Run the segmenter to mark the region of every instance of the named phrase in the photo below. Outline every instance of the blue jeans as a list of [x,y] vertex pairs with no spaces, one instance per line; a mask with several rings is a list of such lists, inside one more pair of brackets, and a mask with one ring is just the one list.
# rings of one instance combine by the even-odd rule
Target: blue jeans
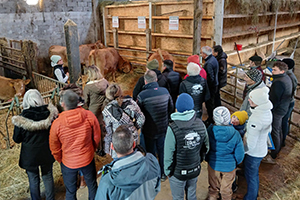
[[71,169],[67,167],[62,163],[61,164],[61,169],[65,186],[66,190],[66,195],[65,199],[68,200],[76,200],[77,184],[77,179],[78,171],[82,172],[88,188],[89,196],[89,200],[93,200],[95,197],[97,191],[96,174],[95,163],[93,159],[92,162],[89,164],[87,166],[75,169]]
[[247,184],[247,192],[245,196],[244,195],[244,200],[256,200],[258,195],[259,187],[259,167],[261,162],[263,158],[255,157],[253,157],[247,154],[245,154],[244,162],[245,172],[245,176]]
[[284,117],[283,116],[282,123],[282,129],[283,139],[282,144],[285,144],[285,140],[287,135],[288,135],[289,131],[289,122],[288,122],[290,117],[295,104],[295,101],[291,102],[289,106],[288,111]]
[[152,154],[156,157],[156,151],[158,155],[159,162],[161,173],[162,174],[164,174],[164,146],[165,136],[163,136],[157,139],[153,139],[146,137],[144,137],[145,141],[146,149],[146,151]]
[[[54,165],[50,164],[52,165],[42,166],[41,167],[42,177],[45,188],[45,192],[46,198],[48,200],[53,200],[55,197],[54,188],[54,184],[52,170],[52,166]],[[40,182],[39,169],[37,166],[36,169],[32,171],[25,170],[28,176],[30,189],[31,200],[41,200],[40,191]]]
[[186,199],[189,200],[197,200],[196,194],[197,182],[198,177],[184,181],[182,181],[178,179],[174,176],[173,176],[169,178],[169,180],[170,186],[173,199],[174,200],[183,200],[184,198],[184,192],[186,192]]

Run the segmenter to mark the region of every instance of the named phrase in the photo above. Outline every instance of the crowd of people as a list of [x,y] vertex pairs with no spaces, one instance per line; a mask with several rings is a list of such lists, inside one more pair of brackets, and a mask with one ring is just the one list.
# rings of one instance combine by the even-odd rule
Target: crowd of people
[[[31,199],[40,199],[40,168],[46,192],[46,200],[55,198],[52,168],[55,160],[59,161],[66,191],[66,199],[76,199],[78,175],[81,181],[80,187],[88,186],[89,199],[154,199],[160,190],[162,181],[169,180],[173,200],[183,200],[185,196],[190,200],[196,200],[197,180],[201,170],[201,162],[205,160],[208,164],[209,200],[221,199],[230,200],[236,189],[237,168],[243,172],[247,183],[247,192],[243,198],[247,200],[257,200],[259,188],[259,168],[261,161],[274,165],[281,148],[285,146],[285,139],[288,132],[288,120],[295,103],[294,96],[298,82],[293,70],[295,64],[292,59],[284,59],[273,64],[273,82],[270,89],[264,84],[265,76],[261,67],[262,58],[256,55],[250,58],[250,69],[245,72],[244,78],[246,85],[243,94],[243,102],[240,109],[231,115],[229,110],[221,104],[220,89],[227,85],[227,56],[220,45],[211,48],[207,46],[201,48],[201,55],[205,62],[202,68],[198,55],[192,55],[187,60],[187,74],[182,81],[181,75],[173,70],[173,63],[170,59],[163,61],[162,73],[159,69],[159,63],[155,59],[147,63],[145,74],[138,81],[133,90],[133,97],[123,95],[120,85],[115,83],[109,84],[96,66],[90,66],[85,69],[89,80],[83,90],[74,84],[67,85],[60,94],[60,106],[64,109],[59,115],[57,108],[51,104],[46,105],[40,93],[32,89],[26,92],[23,101],[23,112],[18,116],[13,116],[12,121],[15,126],[13,138],[16,143],[22,143],[19,166],[26,170],[29,180]],[[102,176],[98,188],[96,180],[97,176],[94,158],[95,152],[102,156],[107,154],[114,158],[112,162],[101,169]],[[64,74],[61,57],[55,55],[50,58],[56,79],[65,83],[69,74]],[[202,122],[203,106],[204,102],[207,110],[208,118]],[[268,142],[270,139],[274,142],[272,151]]]

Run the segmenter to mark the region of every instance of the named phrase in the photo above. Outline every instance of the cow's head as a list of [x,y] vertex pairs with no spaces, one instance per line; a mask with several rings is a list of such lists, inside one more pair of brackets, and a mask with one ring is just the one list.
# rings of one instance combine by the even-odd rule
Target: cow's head
[[19,79],[12,79],[14,80],[10,80],[10,84],[12,88],[13,87],[14,88],[16,92],[15,96],[20,97],[22,97],[24,95],[25,91],[25,85],[29,84],[30,80],[30,79],[25,80]]
[[129,73],[132,69],[132,66],[130,62],[126,60],[124,60],[123,64],[120,68],[119,70],[125,73]]
[[106,47],[101,43],[101,42],[99,39],[98,42],[97,40],[95,44],[96,48],[97,49],[102,49]]

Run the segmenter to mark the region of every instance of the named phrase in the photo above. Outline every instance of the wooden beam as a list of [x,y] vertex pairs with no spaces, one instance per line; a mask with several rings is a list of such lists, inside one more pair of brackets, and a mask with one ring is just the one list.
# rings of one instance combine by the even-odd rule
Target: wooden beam
[[215,12],[214,29],[214,40],[216,45],[222,45],[223,28],[223,24],[224,8],[224,1],[226,0],[216,0],[215,3]]
[[201,29],[202,25],[203,7],[203,0],[194,0],[194,22],[193,27],[194,25],[193,36],[193,54],[196,55],[200,55],[201,39]]
[[119,29],[115,28],[113,30],[113,36],[114,48],[118,48],[118,30]]
[[[119,16],[117,17],[121,20],[137,20],[139,19],[135,16]],[[152,16],[152,19],[165,20],[169,20],[169,16]],[[192,16],[179,16],[179,20],[192,20],[195,18]],[[215,17],[208,15],[202,17],[202,20],[211,20]],[[109,15],[109,16],[106,17],[109,19],[110,19],[113,17]],[[146,20],[149,20],[149,17],[146,17]],[[150,21],[149,22],[150,24]]]

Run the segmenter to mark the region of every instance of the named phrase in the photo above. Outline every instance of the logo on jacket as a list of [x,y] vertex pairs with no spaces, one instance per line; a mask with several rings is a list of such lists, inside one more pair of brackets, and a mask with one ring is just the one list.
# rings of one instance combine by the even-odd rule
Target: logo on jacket
[[197,95],[201,94],[203,90],[203,86],[200,84],[196,84],[192,86],[191,91],[192,89],[191,95]]
[[196,132],[190,132],[192,133],[188,133],[184,138],[185,142],[185,146],[182,147],[184,148],[193,149],[198,145],[200,145],[200,139],[201,139],[199,134]]

